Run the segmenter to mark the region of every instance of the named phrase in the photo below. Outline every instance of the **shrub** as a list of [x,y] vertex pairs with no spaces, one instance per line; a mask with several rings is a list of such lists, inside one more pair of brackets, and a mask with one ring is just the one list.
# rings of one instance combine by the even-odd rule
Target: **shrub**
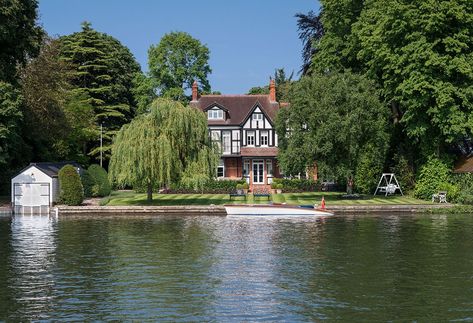
[[464,204],[473,205],[473,174],[471,173],[465,173],[463,174],[454,174],[453,179],[453,181],[461,190],[458,197],[457,202]]
[[411,192],[414,188],[415,184],[415,174],[413,166],[409,162],[407,158],[402,155],[398,154],[393,157],[395,163],[394,167],[390,170],[395,174],[398,180],[402,190],[405,193]]
[[282,190],[284,186],[282,183],[278,183],[280,184],[277,184],[276,188],[279,190]]
[[199,192],[199,193],[218,194],[227,194],[233,192],[237,184],[243,184],[244,180],[216,180],[212,179],[207,181],[202,186],[202,190],[197,190],[192,187],[186,186],[186,183],[181,182],[181,183],[171,185],[169,189],[164,192],[166,193],[175,194],[187,194]]
[[243,184],[243,189],[249,189],[249,184],[245,181]]
[[92,196],[97,197],[103,197],[109,195],[111,191],[111,186],[109,181],[107,172],[103,168],[96,164],[94,164],[88,167],[88,172],[93,179],[94,183],[92,187]]
[[81,177],[81,181],[83,186],[84,192],[84,196],[87,197],[91,197],[92,195],[92,190],[95,183],[94,179],[87,170],[84,170]]
[[383,155],[380,151],[380,149],[376,149],[373,145],[369,144],[362,152],[357,162],[356,170],[354,178],[354,187],[357,192],[364,194],[369,194],[374,192],[376,188],[381,174],[382,174],[384,161]]
[[277,182],[273,181],[271,184],[271,189],[277,189],[277,184],[278,186]]
[[243,184],[238,183],[236,186],[236,189],[239,190],[243,189]]
[[74,166],[70,165],[66,165],[59,171],[58,175],[60,188],[60,194],[59,199],[61,203],[68,205],[80,205],[84,198],[84,192],[80,177],[76,170]]
[[414,191],[415,197],[427,200],[431,199],[432,194],[436,193],[439,191],[447,191],[447,200],[454,203],[459,196],[460,190],[456,184],[452,183],[451,166],[450,164],[440,159],[431,157],[420,169],[417,182]]
[[316,181],[309,179],[290,179],[274,178],[272,186],[273,189],[277,188],[277,184],[282,184],[284,188],[285,192],[293,193],[304,192],[311,192],[320,190],[320,184]]

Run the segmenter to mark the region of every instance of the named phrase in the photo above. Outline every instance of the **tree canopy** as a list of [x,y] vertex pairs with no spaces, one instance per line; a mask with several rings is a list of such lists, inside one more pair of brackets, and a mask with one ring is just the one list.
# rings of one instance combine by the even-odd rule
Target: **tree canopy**
[[158,45],[152,45],[149,49],[148,53],[149,71],[152,78],[157,88],[157,93],[161,96],[183,101],[185,97],[184,91],[192,88],[193,81],[197,79],[201,91],[209,93],[211,89],[207,76],[211,73],[211,69],[208,63],[210,53],[208,47],[187,33],[183,32],[172,32],[163,36]]
[[[93,30],[90,23],[84,22],[81,31],[60,38],[62,46],[61,55],[62,59],[73,66],[72,83],[75,93],[87,98],[89,104],[93,106],[97,125],[103,124],[104,130],[104,143],[103,148],[104,158],[109,159],[112,139],[121,126],[129,122],[135,114],[136,106],[132,89],[135,75],[140,72],[140,67],[127,47],[123,46],[118,40],[106,34]],[[92,140],[89,144],[90,155],[96,158],[100,153],[99,140]],[[95,138],[99,137],[98,128]]]
[[178,183],[184,175],[188,184],[190,175],[200,182],[204,178],[214,177],[218,161],[218,156],[209,139],[205,114],[196,109],[183,106],[181,103],[165,99],[156,99],[151,105],[148,112],[137,116],[130,124],[124,125],[117,135],[112,150],[112,156],[109,169],[110,179],[119,186],[132,186],[136,188],[147,188],[148,194],[148,200],[152,200],[152,189],[162,186],[168,186],[173,183]]
[[37,15],[38,0],[5,0],[0,2],[0,80],[12,83],[17,82],[17,66],[26,63],[28,58],[37,55],[41,42],[42,37],[44,33],[41,27],[37,25]]
[[[280,111],[277,116],[276,127],[278,133],[280,150],[278,160],[285,174],[292,175],[305,172],[307,168],[317,163],[319,174],[324,179],[335,179],[341,182],[354,182],[357,172],[362,172],[367,169],[374,172],[374,182],[378,179],[379,174],[383,169],[388,142],[388,111],[380,101],[374,84],[363,76],[347,73],[324,75],[315,74],[311,76],[306,76],[292,86],[290,93],[291,106]],[[362,182],[357,185],[368,191],[370,185]]]

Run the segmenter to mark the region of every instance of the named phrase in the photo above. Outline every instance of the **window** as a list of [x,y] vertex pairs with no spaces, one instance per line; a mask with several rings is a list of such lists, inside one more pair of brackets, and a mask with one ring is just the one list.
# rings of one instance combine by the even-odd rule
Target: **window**
[[273,175],[273,165],[272,160],[268,159],[267,161],[266,159],[267,175]]
[[223,119],[223,111],[220,109],[210,109],[212,110],[208,110],[208,119]]
[[233,130],[232,133],[232,154],[239,154],[240,152],[240,130]]
[[258,121],[262,121],[263,119],[263,115],[260,113],[254,113],[253,116],[253,120]]
[[211,131],[211,139],[212,143],[213,143],[217,146],[219,151],[221,151],[221,146],[222,148],[221,141],[221,136],[220,131],[219,131],[213,130],[215,131]]
[[217,168],[217,178],[223,178],[224,176],[224,164],[223,160],[220,160],[219,164]]
[[231,152],[231,140],[230,131],[224,131],[222,132],[223,146],[223,153],[226,154],[230,154]]
[[250,168],[250,161],[247,159],[245,159],[244,162],[243,172],[243,176],[249,176]]
[[261,143],[260,141],[261,146],[268,146],[269,141],[268,138],[268,131],[261,131]]
[[255,144],[255,132],[253,131],[247,131],[247,146],[254,146]]

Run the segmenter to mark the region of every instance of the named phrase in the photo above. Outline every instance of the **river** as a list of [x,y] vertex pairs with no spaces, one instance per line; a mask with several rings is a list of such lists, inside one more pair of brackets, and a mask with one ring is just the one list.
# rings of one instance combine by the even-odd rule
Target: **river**
[[231,218],[206,216],[188,217],[67,217],[23,216],[0,219],[0,321],[100,321],[104,320],[135,321],[261,322],[368,321],[422,321],[473,320],[473,215],[365,215],[323,218]]

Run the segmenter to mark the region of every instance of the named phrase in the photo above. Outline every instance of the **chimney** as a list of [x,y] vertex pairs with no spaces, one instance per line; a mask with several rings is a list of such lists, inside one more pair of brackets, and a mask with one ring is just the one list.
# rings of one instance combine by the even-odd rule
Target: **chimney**
[[270,102],[276,102],[276,91],[275,82],[272,78],[270,81],[269,90]]
[[198,99],[198,84],[196,80],[194,80],[192,87],[192,101],[197,101]]

